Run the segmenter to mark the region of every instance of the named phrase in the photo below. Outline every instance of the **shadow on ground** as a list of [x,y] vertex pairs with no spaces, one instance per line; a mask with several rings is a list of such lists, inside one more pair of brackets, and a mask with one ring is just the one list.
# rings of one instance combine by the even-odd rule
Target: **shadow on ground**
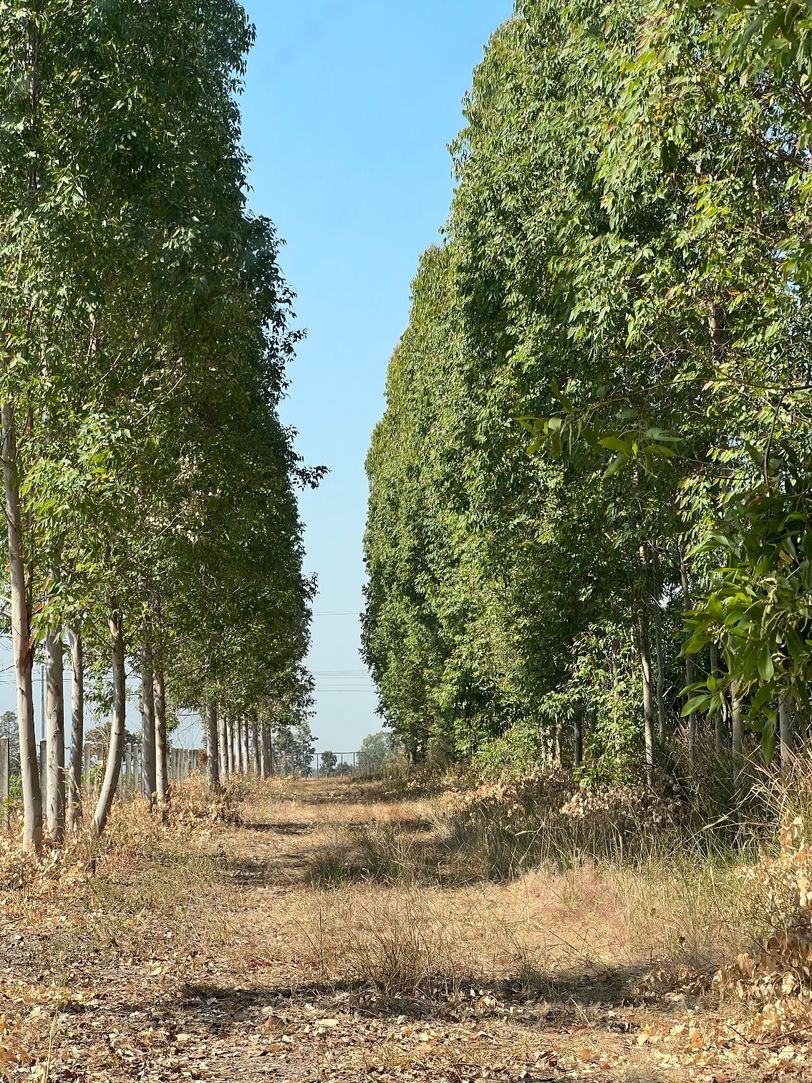
[[[385,997],[372,983],[359,981],[307,982],[294,986],[279,984],[246,988],[206,983],[188,983],[179,990],[176,1010],[214,1009],[220,1022],[225,1014],[237,1024],[257,1013],[264,1016],[282,1010],[287,1017],[299,1010],[312,1018],[313,1011],[359,1013],[367,1017],[425,1023],[443,1021],[452,1022],[474,1017],[510,1018],[512,1024],[534,1029],[541,1027],[562,1027],[583,1022],[612,1033],[633,1033],[640,1029],[637,1024],[618,1017],[618,1009],[640,1007],[650,999],[640,995],[636,989],[645,971],[638,967],[610,968],[601,973],[537,974],[524,976],[522,981],[483,982],[475,977],[462,981],[437,975],[430,993]],[[671,1007],[669,1014],[685,1008],[681,1005]],[[488,996],[488,1007],[482,1008],[483,997]]]
[[275,834],[285,836],[297,836],[307,834],[313,830],[313,825],[309,823],[296,821],[278,822],[256,821],[252,822],[242,822],[241,826],[247,830],[265,834]]

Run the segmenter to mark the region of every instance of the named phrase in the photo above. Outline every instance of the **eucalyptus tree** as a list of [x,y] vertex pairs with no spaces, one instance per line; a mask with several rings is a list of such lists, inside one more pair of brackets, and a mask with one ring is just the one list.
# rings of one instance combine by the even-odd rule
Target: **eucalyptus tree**
[[[288,325],[290,296],[276,264],[276,239],[268,223],[259,221],[248,224],[253,246],[245,252],[240,295],[248,305],[250,318],[243,324],[243,341],[233,320],[226,325],[222,346],[234,351],[231,365],[222,368],[223,380],[206,380],[208,400],[204,411],[193,398],[187,420],[175,430],[185,467],[170,499],[177,527],[162,597],[163,624],[173,665],[169,694],[189,707],[218,702],[222,717],[237,723],[280,692],[308,649],[311,585],[302,574],[303,550],[294,486],[315,483],[320,473],[304,467],[291,447],[291,435],[280,424],[275,410],[282,391],[284,365],[295,338]],[[210,745],[225,753],[225,735],[218,726],[210,733]]]
[[[295,337],[288,332],[289,293],[279,274],[271,228],[245,215],[245,167],[236,94],[253,32],[240,5],[229,0],[175,0],[159,6],[90,5],[74,0],[34,0],[31,5],[0,10],[0,30],[5,44],[0,79],[5,102],[2,195],[10,210],[0,235],[5,361],[2,378],[4,467],[27,846],[40,845],[41,815],[34,745],[31,670],[33,644],[48,643],[52,838],[61,834],[61,648],[63,628],[70,628],[74,669],[72,783],[73,819],[81,760],[83,659],[112,669],[113,722],[102,791],[93,821],[97,832],[104,829],[120,769],[125,707],[124,666],[127,655],[141,658],[148,792],[166,793],[166,666],[172,662],[184,592],[202,602],[192,568],[179,588],[171,578],[182,562],[179,550],[218,502],[217,487],[239,492],[246,464],[236,443],[216,468],[200,469],[200,461],[249,414],[252,432],[268,431],[264,497],[288,499],[264,519],[265,535],[251,539],[254,568],[281,555],[283,591],[294,597],[301,626],[309,589],[300,576],[300,542],[291,505],[290,477],[307,477],[274,414]],[[154,726],[157,762],[154,784],[149,753]],[[285,666],[304,641],[291,637]],[[176,432],[191,438],[188,450],[171,438]],[[221,593],[232,585],[221,576],[216,584]],[[239,520],[250,521],[246,503]]]
[[[554,425],[587,438],[597,429],[619,468],[657,449],[665,428],[677,436],[669,451],[683,477],[681,525],[693,549],[692,570],[698,586],[688,653],[718,641],[725,655],[725,673],[708,676],[705,694],[689,700],[687,714],[705,705],[713,715],[735,683],[735,696],[748,695],[751,726],[762,733],[765,754],[771,755],[785,698],[806,696],[808,661],[803,644],[809,571],[803,545],[808,519],[808,353],[809,303],[806,261],[808,206],[807,104],[803,84],[789,74],[792,53],[769,45],[781,20],[765,23],[766,51],[731,48],[746,23],[721,19],[713,5],[653,5],[641,23],[633,57],[616,64],[616,104],[605,110],[600,162],[595,185],[608,212],[610,234],[622,243],[646,207],[655,211],[661,226],[638,257],[639,280],[627,310],[629,349],[647,351],[657,360],[647,379],[618,383],[611,396],[580,393],[578,404],[564,403]],[[591,282],[594,271],[586,255],[580,262],[583,283]],[[786,753],[793,739],[784,725]]]
[[[458,178],[445,251],[427,255],[416,280],[411,324],[390,366],[387,412],[374,438],[369,464],[371,491],[367,548],[370,575],[365,639],[367,655],[381,688],[382,709],[405,739],[409,698],[417,721],[457,754],[468,754],[510,726],[534,717],[551,751],[560,735],[544,704],[576,666],[576,638],[610,612],[636,630],[644,672],[651,672],[648,625],[674,568],[664,544],[658,561],[649,551],[666,526],[655,510],[662,493],[645,478],[616,478],[612,489],[601,493],[585,464],[569,461],[541,465],[528,460],[517,436],[517,415],[551,399],[551,388],[575,380],[587,382],[618,367],[625,350],[617,311],[625,300],[625,283],[597,251],[593,308],[594,338],[572,334],[567,312],[573,307],[565,246],[582,240],[604,213],[590,186],[597,156],[584,120],[593,106],[595,87],[583,73],[603,71],[605,44],[597,32],[559,5],[528,4],[493,37],[466,104],[467,126],[454,149]],[[631,20],[621,21],[614,36],[631,38]],[[654,715],[648,712],[649,761],[652,755]]]
[[[714,742],[723,737],[720,708],[732,682],[733,742],[741,746],[743,698],[769,752],[779,718],[787,752],[793,743],[791,700],[806,695],[808,566],[808,127],[804,5],[770,5],[734,4],[729,18],[712,4],[524,0],[491,41],[466,102],[466,126],[453,151],[458,181],[443,250],[426,254],[415,284],[410,325],[390,364],[386,412],[374,435],[368,463],[371,485],[366,549],[369,577],[363,647],[379,686],[382,711],[409,745],[467,754],[511,726],[536,726],[548,748],[558,742],[558,717],[572,720],[572,756],[580,760],[585,717],[596,741],[610,717],[637,732],[648,777],[684,703],[690,749],[695,753],[700,706],[716,715]],[[679,609],[691,611],[687,663],[677,658]],[[601,671],[600,650],[610,664],[607,682],[591,682],[585,662]],[[534,457],[525,458],[518,423],[530,430]],[[707,688],[702,697],[679,695],[697,677]],[[607,712],[606,688],[630,707]],[[630,684],[630,643],[637,657],[637,689]],[[708,649],[718,642],[725,656],[722,670]]]

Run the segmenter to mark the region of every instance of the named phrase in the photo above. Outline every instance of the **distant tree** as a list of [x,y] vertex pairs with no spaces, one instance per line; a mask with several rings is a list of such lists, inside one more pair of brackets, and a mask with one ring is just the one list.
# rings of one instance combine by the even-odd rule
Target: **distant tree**
[[320,761],[320,769],[322,774],[329,775],[335,773],[338,762],[338,758],[335,752],[326,750],[321,754]]
[[276,767],[280,770],[298,772],[306,775],[310,774],[312,761],[315,753],[315,742],[309,722],[306,718],[300,718],[294,722],[275,725],[273,735],[273,756]]
[[12,711],[5,711],[0,717],[0,738],[7,738],[10,743],[10,772],[12,776],[20,774],[20,753],[18,727],[16,714]]
[[[101,759],[106,757],[110,741],[111,723],[107,722],[88,731],[84,738],[84,745],[89,748],[91,757]],[[140,745],[140,736],[125,729],[122,741],[122,747],[136,747]]]
[[392,759],[399,747],[399,743],[394,734],[384,731],[366,735],[361,744],[358,757],[360,765],[365,771],[379,771]]

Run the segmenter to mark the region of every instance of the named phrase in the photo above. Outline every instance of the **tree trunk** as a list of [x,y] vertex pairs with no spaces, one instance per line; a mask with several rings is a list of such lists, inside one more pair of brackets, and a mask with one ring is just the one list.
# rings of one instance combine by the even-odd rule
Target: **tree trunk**
[[228,763],[228,774],[233,776],[239,774],[239,768],[237,764],[237,751],[234,739],[234,718],[228,718],[225,723]]
[[221,779],[223,782],[227,782],[231,772],[230,769],[228,746],[228,732],[226,719],[222,711],[218,711],[217,723],[218,733],[218,760]]
[[655,718],[650,649],[647,620],[645,614],[641,613],[638,618],[637,637],[637,647],[641,669],[643,692],[645,759],[645,768],[646,782],[649,787],[653,787],[654,781],[654,732]]
[[583,761],[583,714],[580,709],[576,709],[573,719],[573,763],[575,768],[579,768]]
[[236,776],[238,769],[235,753],[235,749],[234,728],[233,719],[229,718],[226,721],[226,753],[228,772],[230,777]]
[[248,776],[250,764],[248,744],[248,727],[247,718],[242,717],[237,720],[238,741],[239,747],[241,767],[241,773]]
[[241,752],[238,720],[235,718],[230,721],[232,753],[235,774],[242,774]]
[[70,765],[68,783],[68,822],[71,829],[76,829],[79,825],[81,817],[84,728],[84,668],[81,632],[69,629],[68,638],[72,663],[71,708],[71,740]]
[[29,614],[29,602],[23,542],[22,512],[20,504],[15,412],[12,402],[5,402],[0,409],[3,444],[3,467],[10,578],[12,646],[15,672],[24,820],[23,831],[23,845],[26,850],[39,850],[42,843],[42,798],[39,780],[34,719],[32,670],[33,658]]
[[739,693],[738,686],[738,682],[733,681],[731,685],[731,724],[732,732],[731,749],[734,756],[741,756],[743,748],[744,726],[742,708],[742,702]]
[[269,739],[269,726],[267,726],[267,722],[263,722],[260,728],[260,739],[262,743],[262,779],[271,779],[271,766],[269,763],[269,754],[270,750]]
[[665,746],[667,738],[667,716],[665,702],[665,665],[664,648],[662,634],[662,613],[658,599],[653,608],[653,620],[655,636],[656,663],[657,667],[656,686],[657,732],[657,738],[660,744]]
[[169,752],[166,725],[166,704],[165,681],[161,651],[155,651],[153,655],[153,699],[155,722],[155,750],[156,792],[159,803],[165,803],[169,798],[170,791],[169,776]]
[[207,784],[209,793],[217,794],[220,790],[219,751],[218,746],[218,718],[216,702],[208,699],[205,710],[205,718],[207,765]]
[[785,692],[781,697],[779,703],[779,734],[781,769],[782,773],[786,773],[790,770],[796,750],[796,739],[794,719],[790,701],[789,693]]
[[[697,730],[697,712],[691,712],[687,717],[688,737],[688,745],[689,761],[692,768],[695,766],[696,756]],[[692,608],[692,601],[690,593],[687,566],[681,552],[680,555],[680,574],[684,605],[687,611]],[[685,679],[687,688],[691,686],[696,682],[696,669],[694,655],[685,655]],[[693,694],[688,692],[689,697]]]
[[65,722],[64,699],[64,652],[61,634],[48,633],[45,640],[46,658],[46,717],[47,739],[47,826],[49,842],[60,845],[64,839],[65,817]]
[[[718,756],[722,756],[727,746],[727,733],[724,712],[721,707],[715,712],[714,723],[715,751]],[[711,675],[717,678],[720,676],[719,669],[718,650],[716,644],[711,644],[709,650]]]
[[254,713],[251,720],[251,734],[253,745],[253,760],[254,772],[257,778],[262,777],[262,762],[258,721]]
[[142,768],[140,784],[142,796],[153,805],[157,791],[156,752],[155,674],[150,623],[145,620],[143,629],[141,710],[142,716]]
[[110,736],[105,772],[93,821],[93,829],[96,837],[100,837],[104,831],[119,781],[125,737],[126,715],[126,687],[125,654],[122,615],[116,603],[111,606],[111,614],[109,620],[112,668],[113,702]]
[[272,778],[274,774],[272,732],[270,724],[263,725],[263,746],[264,752],[265,774],[265,778]]
[[661,746],[665,746],[667,738],[667,714],[665,702],[665,656],[662,632],[662,578],[658,551],[654,546],[649,550],[646,546],[642,546],[640,552],[644,570],[650,567],[650,579],[656,670],[655,699],[657,715],[657,739]]

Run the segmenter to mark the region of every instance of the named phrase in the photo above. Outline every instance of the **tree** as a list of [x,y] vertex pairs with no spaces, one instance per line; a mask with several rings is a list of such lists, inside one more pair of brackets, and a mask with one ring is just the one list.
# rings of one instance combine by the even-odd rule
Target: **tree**
[[234,709],[240,718],[278,701],[295,717],[306,708],[310,687],[301,665],[307,647],[312,586],[304,577],[295,487],[319,480],[298,458],[276,412],[297,335],[290,329],[292,295],[279,271],[273,225],[247,214],[237,95],[253,31],[240,4],[227,0],[176,0],[148,9],[57,0],[36,0],[23,11],[0,11],[4,48],[0,69],[4,137],[0,188],[8,213],[3,223],[4,364],[0,370],[8,556],[27,847],[41,845],[42,817],[34,743],[31,671],[34,650],[43,645],[49,673],[48,832],[54,842],[61,840],[64,807],[62,645],[66,628],[70,633],[76,697],[72,705],[71,819],[78,817],[84,719],[84,674],[102,685],[112,717],[103,784],[93,823],[100,834],[109,816],[124,747],[125,665],[131,659],[142,673],[144,795],[167,799],[166,716],[174,705]]
[[466,125],[453,150],[458,181],[443,247],[424,255],[414,286],[409,326],[390,363],[386,412],[372,439],[366,551],[368,578],[363,650],[379,687],[381,711],[414,755],[432,749],[457,757],[486,753],[508,735],[536,734],[542,759],[570,758],[586,774],[606,768],[654,781],[656,765],[675,771],[675,735],[684,714],[690,771],[700,739],[720,745],[727,711],[737,720],[730,739],[741,746],[744,723],[761,734],[766,755],[779,735],[788,760],[796,741],[794,715],[805,701],[809,445],[808,110],[800,72],[806,62],[804,5],[760,5],[755,32],[748,13],[707,4],[524,0],[491,40],[466,101]]
[[0,717],[0,737],[9,740],[9,750],[10,772],[11,776],[19,776],[20,770],[19,735],[16,716],[13,711],[5,711]]
[[282,773],[298,773],[306,776],[310,776],[315,750],[315,743],[307,716],[294,717],[280,711],[275,717],[273,723],[273,750],[275,769]]
[[320,774],[329,776],[335,773],[338,762],[338,756],[332,751],[325,750],[321,753],[320,760]]
[[368,735],[362,740],[358,754],[358,762],[362,769],[369,772],[378,772],[391,761],[398,751],[398,742],[391,733],[383,731]]

